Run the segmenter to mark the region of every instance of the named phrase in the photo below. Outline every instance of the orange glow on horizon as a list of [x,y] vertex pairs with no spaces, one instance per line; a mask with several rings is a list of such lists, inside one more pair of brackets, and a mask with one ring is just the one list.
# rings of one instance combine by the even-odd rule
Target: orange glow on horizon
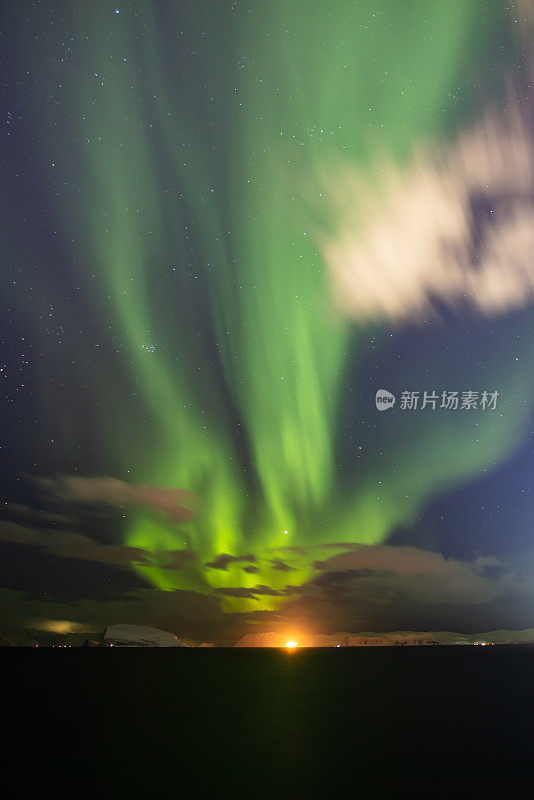
[[285,647],[289,649],[293,649],[298,647],[298,643],[297,642],[293,640],[290,640],[286,642]]

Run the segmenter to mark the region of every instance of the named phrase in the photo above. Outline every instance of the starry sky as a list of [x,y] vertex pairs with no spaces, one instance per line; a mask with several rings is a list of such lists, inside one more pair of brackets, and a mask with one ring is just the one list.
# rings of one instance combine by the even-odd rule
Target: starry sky
[[[28,2],[2,6],[1,231],[2,241],[0,627],[91,633],[118,621],[152,624],[191,636],[222,639],[250,629],[360,630],[441,629],[467,631],[534,627],[533,466],[533,311],[534,150],[530,87],[531,22],[527,3],[505,4],[497,0],[281,2]],[[383,389],[396,396],[394,408],[378,410],[375,397]]]

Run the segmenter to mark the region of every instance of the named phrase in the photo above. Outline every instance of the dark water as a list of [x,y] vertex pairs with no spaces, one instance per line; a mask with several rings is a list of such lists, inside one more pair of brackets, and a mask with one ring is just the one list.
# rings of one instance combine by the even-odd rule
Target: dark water
[[[4,728],[10,732],[10,748],[23,754],[42,785],[80,787],[126,796],[133,794],[149,797],[201,796],[205,790],[218,797],[449,797],[451,791],[481,798],[495,786],[511,797],[531,796],[534,783],[534,648],[518,647],[366,648],[284,651],[271,649],[89,650],[78,649],[22,650],[3,648]],[[4,750],[4,767],[9,773],[10,755]]]

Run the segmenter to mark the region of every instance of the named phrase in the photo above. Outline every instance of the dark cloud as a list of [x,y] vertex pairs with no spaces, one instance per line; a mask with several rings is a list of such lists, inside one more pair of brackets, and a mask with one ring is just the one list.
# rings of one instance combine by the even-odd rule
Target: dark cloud
[[122,596],[100,600],[85,598],[72,602],[44,601],[39,598],[30,598],[26,593],[19,591],[10,591],[0,588],[0,629],[22,628],[46,630],[56,630],[58,622],[70,622],[72,630],[98,631],[102,632],[108,625],[124,623],[143,624],[181,633],[182,635],[216,640],[218,631],[226,632],[232,619],[227,620],[221,609],[217,598],[190,591],[163,592],[145,586]]
[[323,573],[311,582],[317,586],[328,587],[337,592],[342,585],[345,591],[350,591],[354,600],[359,597],[383,603],[390,597],[405,597],[423,604],[449,603],[453,604],[486,603],[506,591],[506,576],[501,576],[499,580],[493,580],[483,574],[484,560],[475,560],[471,562],[445,558],[441,553],[407,546],[396,547],[385,545],[374,546],[358,545],[349,551],[334,556],[322,565]]
[[[296,629],[309,630],[310,626],[317,632],[349,631],[430,630],[484,631],[494,628],[497,620],[502,627],[532,627],[532,613],[525,610],[534,608],[534,555],[521,574],[519,564],[480,554],[469,561],[447,558],[438,552],[409,547],[355,545],[321,563],[322,572],[303,585],[288,585],[278,592],[286,600],[275,610],[242,614],[240,624],[248,625],[250,630],[257,630],[260,623],[264,630],[281,630],[290,626]],[[218,590],[219,595],[252,599],[265,593],[267,587],[237,587]]]
[[56,525],[74,527],[77,523],[76,517],[59,513],[48,512],[23,504],[11,502],[6,504],[4,514],[7,519],[25,524],[31,523],[32,527],[50,527],[50,525]]
[[313,582],[314,586],[327,587],[336,587],[351,582],[356,577],[358,571],[348,569],[346,570],[340,570],[327,572],[317,577]]
[[230,587],[226,588],[222,587],[215,590],[216,594],[232,597],[244,598],[253,599],[257,599],[252,589],[249,589],[245,587]]
[[226,571],[228,567],[232,564],[240,562],[255,562],[256,558],[253,554],[249,554],[241,556],[236,556],[224,554],[219,554],[212,562],[206,562],[204,566],[213,569]]
[[320,586],[325,586],[329,585],[333,586],[351,582],[355,580],[366,578],[387,578],[394,577],[394,573],[383,570],[376,570],[366,568],[362,569],[350,569],[334,571],[327,571],[313,580],[314,584]]
[[66,557],[58,557],[42,547],[31,548],[15,544],[0,542],[0,587],[25,592],[27,598],[48,603],[54,601],[67,603],[91,598],[97,601],[106,601],[125,598],[130,592],[146,587],[146,581],[134,570],[112,564]]
[[257,599],[257,596],[281,596],[281,592],[264,585],[258,585],[252,588],[244,587],[221,587],[215,590],[217,594],[226,596],[253,599]]
[[174,570],[181,570],[189,564],[198,560],[198,555],[195,551],[188,549],[183,549],[181,550],[167,551],[157,554],[158,565],[163,568]]
[[98,562],[104,564],[128,566],[133,563],[146,564],[151,563],[145,550],[124,545],[102,544],[80,533],[67,531],[51,530],[45,531],[33,529],[10,522],[1,522],[0,527],[0,542],[28,546],[36,546],[44,548],[50,553],[59,557]]
[[270,548],[267,548],[267,552],[291,552],[300,555],[306,556],[309,551],[305,548],[300,546],[292,545],[283,546]]
[[[531,610],[534,606],[534,555],[515,559],[478,554],[469,561],[444,557],[441,553],[407,546],[354,546],[320,562],[320,570],[306,584],[274,588],[268,585],[222,587],[201,592],[167,592],[143,588],[147,584],[127,565],[155,563],[166,569],[185,569],[199,560],[198,553],[186,548],[159,554],[119,545],[101,544],[91,537],[70,531],[44,530],[9,522],[0,523],[0,586],[20,591],[26,590],[17,615],[49,620],[68,620],[81,625],[103,625],[119,622],[148,623],[196,638],[236,638],[261,624],[265,630],[283,629],[288,626],[317,632],[352,631],[386,631],[395,629],[481,631],[502,627],[532,627]],[[281,598],[277,610],[225,615],[220,607],[225,597],[255,600],[270,596]],[[220,555],[210,564],[224,571],[235,563],[253,575],[258,569],[253,553],[242,556]],[[30,560],[26,556],[31,547],[35,551]]]
[[495,628],[495,620],[499,619],[509,627],[521,627],[532,627],[532,613],[524,610],[534,608],[534,556],[523,570],[511,559],[504,560],[491,556],[478,556],[469,561],[447,558],[437,552],[410,547],[374,546],[357,545],[321,563],[322,572],[302,586],[286,586],[283,593],[289,598],[277,611],[286,620],[312,620],[315,630],[328,632],[344,630],[446,629],[480,631]]
[[[51,559],[44,548],[38,548],[43,555],[33,571],[27,572],[33,593],[20,592],[23,582],[9,584],[17,591],[2,592],[1,624],[52,625],[67,620],[78,626],[102,630],[108,624],[127,622],[149,624],[200,640],[235,641],[247,631],[292,629],[319,633],[403,630],[448,630],[480,632],[500,627],[511,629],[533,627],[534,589],[534,557],[506,561],[487,556],[477,556],[470,562],[444,558],[438,553],[410,548],[360,546],[357,550],[334,556],[323,571],[301,586],[289,585],[279,590],[267,585],[223,587],[205,594],[198,592],[166,592],[146,588],[131,570],[71,559],[64,561],[71,581],[67,587],[54,582],[64,579],[65,570],[46,564]],[[224,598],[260,600],[262,596],[280,597],[281,604],[274,610],[225,615],[220,606]],[[13,573],[11,555],[1,552],[0,584]],[[177,563],[195,558],[190,551],[176,551]],[[130,577],[140,583],[129,587],[124,581]],[[20,554],[27,548],[5,544]],[[19,527],[16,538],[20,538],[24,532]]]
[[265,585],[258,585],[253,589],[254,593],[259,595],[280,596],[281,592]]
[[338,549],[351,550],[357,548],[361,546],[353,542],[339,542],[337,543],[324,543],[319,545],[319,549]]
[[277,571],[294,571],[296,567],[292,567],[281,559],[277,558],[271,560],[270,563],[272,568]]
[[132,485],[110,476],[88,477],[69,475],[61,475],[53,478],[42,478],[37,482],[50,498],[67,503],[96,504],[104,504],[114,507],[122,508],[130,506],[139,506],[163,513],[173,523],[183,522],[194,516],[193,507],[197,499],[193,493],[183,489],[167,488],[143,485]]
[[485,577],[481,572],[482,563],[479,559],[471,562],[447,558],[439,552],[404,546],[395,547],[386,545],[372,546],[358,545],[349,552],[336,555],[329,559],[325,568],[331,573],[341,570],[356,570],[360,579],[362,570],[367,570],[374,581],[395,579],[399,583],[403,583],[404,590],[424,601],[433,602],[439,597],[447,597],[452,602],[460,603],[464,601],[485,602],[493,597],[498,588],[495,582]]

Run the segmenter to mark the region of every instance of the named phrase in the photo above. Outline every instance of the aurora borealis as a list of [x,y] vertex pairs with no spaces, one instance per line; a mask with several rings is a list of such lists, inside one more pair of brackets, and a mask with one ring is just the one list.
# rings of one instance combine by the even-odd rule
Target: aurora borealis
[[[349,319],[336,309],[322,243],[337,236],[344,193],[334,197],[330,189],[339,176],[358,175],[360,194],[390,171],[407,169],[418,146],[439,151],[482,118],[485,109],[506,105],[507,80],[524,62],[511,13],[502,3],[479,0],[348,2],[168,2],[38,4],[22,1],[3,13],[10,55],[6,100],[11,104],[4,133],[6,179],[3,186],[4,294],[10,325],[6,338],[8,395],[6,450],[9,456],[6,502],[22,503],[14,474],[35,478],[110,476],[131,486],[186,490],[197,497],[193,519],[176,522],[154,505],[102,501],[116,508],[111,523],[90,522],[90,537],[139,555],[120,565],[146,588],[216,597],[225,611],[272,611],[322,573],[326,560],[355,544],[385,546],[394,542],[458,554],[419,528],[427,506],[499,469],[526,442],[532,418],[532,309],[486,318],[471,309],[442,310],[441,319]],[[376,412],[373,393],[381,387],[400,395],[406,389],[498,390],[502,402],[496,412]],[[460,557],[485,550],[478,539]]]

